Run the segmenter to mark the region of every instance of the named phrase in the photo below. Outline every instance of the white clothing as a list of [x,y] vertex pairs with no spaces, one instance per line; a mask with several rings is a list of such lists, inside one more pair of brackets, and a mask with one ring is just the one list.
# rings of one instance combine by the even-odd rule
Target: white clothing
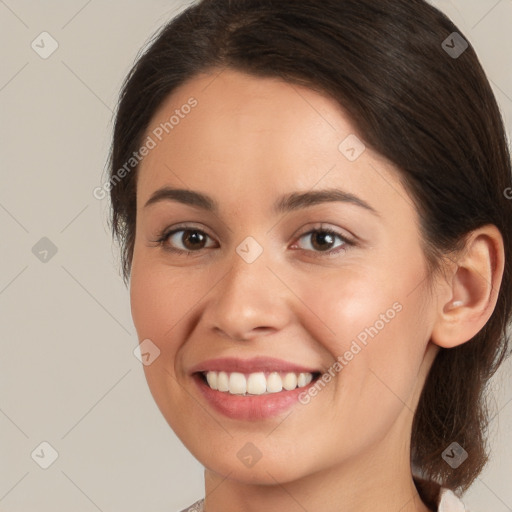
[[[467,512],[463,503],[450,489],[446,488],[441,488],[439,495],[438,505],[437,512]],[[192,505],[186,509],[185,509],[180,512],[204,512],[204,499],[200,499]]]

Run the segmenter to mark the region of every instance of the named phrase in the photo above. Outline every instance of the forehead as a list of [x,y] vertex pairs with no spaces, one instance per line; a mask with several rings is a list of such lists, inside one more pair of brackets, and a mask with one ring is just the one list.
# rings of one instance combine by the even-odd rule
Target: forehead
[[391,164],[361,142],[352,123],[341,107],[332,98],[312,90],[272,78],[260,78],[228,69],[198,76],[179,87],[163,103],[150,122],[145,136],[155,140],[155,146],[141,163],[138,187],[138,203],[145,201],[154,189],[169,184],[183,188],[193,188],[250,201],[251,195],[256,201],[292,190],[305,190],[343,185],[348,191],[368,197],[386,194],[404,196],[406,191],[400,190],[396,171]]
[[[236,149],[235,142],[251,131],[251,136],[270,134],[279,136],[280,148],[285,140],[296,140],[312,138],[311,143],[318,146],[316,138],[329,134],[334,144],[342,134],[354,133],[354,128],[341,108],[332,98],[307,88],[285,82],[277,78],[257,77],[229,69],[225,69],[220,72],[199,75],[181,85],[164,101],[149,124],[148,133],[167,123],[168,132],[163,137],[179,140],[180,135],[186,136],[190,135],[188,127],[193,121],[196,138],[206,142],[204,134],[212,144],[225,141],[228,134],[233,142],[231,146]],[[188,105],[193,102],[195,106],[190,109]],[[294,152],[298,149],[295,143]]]

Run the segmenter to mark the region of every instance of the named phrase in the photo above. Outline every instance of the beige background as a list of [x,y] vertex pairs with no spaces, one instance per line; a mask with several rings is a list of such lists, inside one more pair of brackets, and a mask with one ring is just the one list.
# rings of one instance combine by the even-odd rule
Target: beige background
[[[157,0],[142,2],[88,0],[58,1],[0,0],[0,139],[1,161],[0,216],[0,348],[0,510],[12,512],[71,510],[75,512],[112,511],[177,511],[203,495],[202,469],[173,434],[151,398],[140,363],[132,353],[138,342],[131,319],[128,293],[119,276],[117,251],[111,242],[107,225],[108,201],[94,199],[92,190],[103,182],[112,125],[112,113],[121,83],[140,49],[164,22],[185,6],[185,2]],[[503,111],[509,134],[512,130],[512,0],[439,0],[434,3],[450,16],[475,47],[483,63]],[[471,512],[512,511],[512,367],[510,363],[495,381],[497,415],[492,423],[493,461],[464,498]],[[30,45],[45,30],[59,43],[56,51],[44,60]],[[43,263],[32,249],[45,236],[58,250]],[[51,450],[40,443],[47,441],[59,455],[46,470],[37,463],[50,462]]]

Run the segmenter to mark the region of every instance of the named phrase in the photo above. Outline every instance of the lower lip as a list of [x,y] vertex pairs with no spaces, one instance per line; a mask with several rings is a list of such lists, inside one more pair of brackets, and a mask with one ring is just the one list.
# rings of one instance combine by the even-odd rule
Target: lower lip
[[276,416],[290,408],[299,401],[299,395],[307,390],[316,383],[316,379],[306,386],[292,390],[260,395],[251,395],[245,396],[232,394],[211,389],[203,380],[199,374],[193,375],[193,377],[201,393],[215,410],[232,419],[247,420],[260,420]]

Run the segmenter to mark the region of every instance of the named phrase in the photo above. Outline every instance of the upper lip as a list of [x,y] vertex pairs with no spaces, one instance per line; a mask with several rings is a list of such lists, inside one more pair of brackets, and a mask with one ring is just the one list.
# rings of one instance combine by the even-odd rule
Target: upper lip
[[320,370],[311,368],[279,359],[263,356],[259,356],[248,359],[244,359],[228,357],[212,359],[204,361],[192,367],[190,371],[192,373],[212,371],[238,372],[243,373],[268,372],[274,371],[281,372],[310,373],[316,373]]

